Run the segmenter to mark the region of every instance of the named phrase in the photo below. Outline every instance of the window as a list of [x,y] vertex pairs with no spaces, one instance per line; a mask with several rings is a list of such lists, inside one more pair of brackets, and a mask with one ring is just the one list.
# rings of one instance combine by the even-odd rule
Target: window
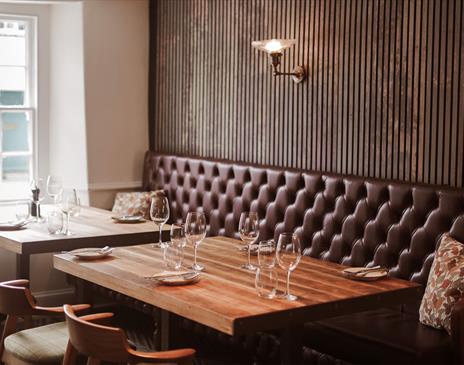
[[35,18],[31,17],[3,15],[0,14],[0,200],[12,200],[25,197],[28,184],[35,172],[36,168],[35,138],[36,134],[36,87],[35,76],[36,72],[35,31]]

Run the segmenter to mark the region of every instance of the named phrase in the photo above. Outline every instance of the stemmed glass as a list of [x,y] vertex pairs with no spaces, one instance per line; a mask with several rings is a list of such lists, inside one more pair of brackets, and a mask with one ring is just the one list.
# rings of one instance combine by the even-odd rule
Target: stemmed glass
[[42,222],[42,220],[40,212],[40,202],[45,198],[44,189],[44,183],[42,178],[38,178],[31,181],[30,185],[31,193],[31,199],[34,204],[31,210],[31,214],[34,218],[32,219],[36,222]]
[[165,248],[166,245],[162,242],[162,228],[164,224],[168,221],[170,214],[169,202],[166,196],[160,194],[156,194],[151,198],[150,215],[151,219],[159,228],[159,242],[152,245],[153,247],[158,248]]
[[295,270],[301,259],[301,248],[300,241],[297,235],[293,233],[281,233],[279,237],[277,246],[276,251],[276,258],[279,265],[282,269],[287,271],[287,275],[286,290],[283,294],[283,298],[292,301],[296,300],[297,296],[290,294],[290,278],[291,272]]
[[70,236],[74,234],[69,230],[70,218],[76,208],[76,207],[78,203],[74,194],[68,194],[64,196],[60,204],[60,208],[63,213],[65,214],[66,218],[66,224],[63,233],[65,235]]
[[197,263],[197,249],[206,235],[206,219],[204,214],[200,212],[188,212],[185,225],[185,232],[187,240],[194,246],[194,262],[191,268],[196,271],[201,271],[205,268]]
[[81,203],[80,199],[77,194],[77,191],[74,187],[73,192],[73,194],[75,199],[76,205],[75,209],[73,211],[72,215],[73,217],[77,217],[80,215],[81,209]]
[[62,181],[58,176],[50,175],[47,179],[47,192],[49,196],[53,199],[54,203],[54,207],[56,210],[58,199],[58,197],[62,194],[63,190],[63,186]]
[[259,223],[258,216],[256,212],[245,212],[241,214],[239,225],[239,234],[241,239],[248,249],[248,260],[246,264],[241,265],[242,268],[252,271],[256,270],[256,266],[251,264],[251,245],[258,239],[259,233]]

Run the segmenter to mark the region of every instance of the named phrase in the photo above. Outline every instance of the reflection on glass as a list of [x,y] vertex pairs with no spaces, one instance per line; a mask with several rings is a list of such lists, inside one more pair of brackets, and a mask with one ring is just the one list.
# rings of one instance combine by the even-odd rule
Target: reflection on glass
[[6,182],[11,181],[9,182],[24,181],[29,181],[31,177],[30,174],[31,156],[13,156],[11,157],[2,157],[2,170],[1,172],[3,181]]
[[24,152],[30,150],[30,142],[29,133],[30,125],[28,116],[26,112],[1,112],[2,140],[2,152]]
[[32,155],[31,136],[31,127],[28,112],[21,112],[9,111],[0,113],[1,142],[0,143],[2,150],[1,176],[3,181],[12,181],[16,182],[21,181],[27,181],[31,179],[31,159]]
[[26,36],[26,32],[27,22],[9,19],[0,19],[0,54],[0,105],[17,106],[24,105],[24,93],[26,89],[26,65],[27,67],[26,50],[27,45]]

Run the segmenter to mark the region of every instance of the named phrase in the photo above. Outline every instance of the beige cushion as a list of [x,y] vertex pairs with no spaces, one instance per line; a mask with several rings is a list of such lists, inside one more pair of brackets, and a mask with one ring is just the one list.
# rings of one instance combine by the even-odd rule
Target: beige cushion
[[112,212],[121,215],[141,215],[146,219],[150,219],[149,214],[151,199],[153,192],[118,192],[116,195]]
[[423,297],[419,312],[420,316],[420,321],[424,324],[440,329],[444,329],[451,335],[451,312],[454,305],[464,293],[464,245],[446,234],[441,241],[431,268],[425,293]]
[[61,363],[68,343],[68,333],[65,321],[58,323],[29,329],[18,332],[9,336],[5,340],[5,350],[10,354],[22,361],[29,363],[48,364]]

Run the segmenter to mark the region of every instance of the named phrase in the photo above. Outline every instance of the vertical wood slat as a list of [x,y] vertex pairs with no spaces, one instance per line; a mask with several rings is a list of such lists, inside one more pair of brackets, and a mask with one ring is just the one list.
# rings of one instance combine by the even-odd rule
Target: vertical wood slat
[[[151,5],[150,120],[150,147],[158,151],[326,171],[464,187],[464,79],[463,0],[184,0],[153,0]],[[273,78],[266,55],[251,48],[250,40],[272,38],[297,38],[297,45],[284,53],[281,68],[289,71],[297,64],[305,64],[309,77],[303,84],[294,84],[289,77]]]

